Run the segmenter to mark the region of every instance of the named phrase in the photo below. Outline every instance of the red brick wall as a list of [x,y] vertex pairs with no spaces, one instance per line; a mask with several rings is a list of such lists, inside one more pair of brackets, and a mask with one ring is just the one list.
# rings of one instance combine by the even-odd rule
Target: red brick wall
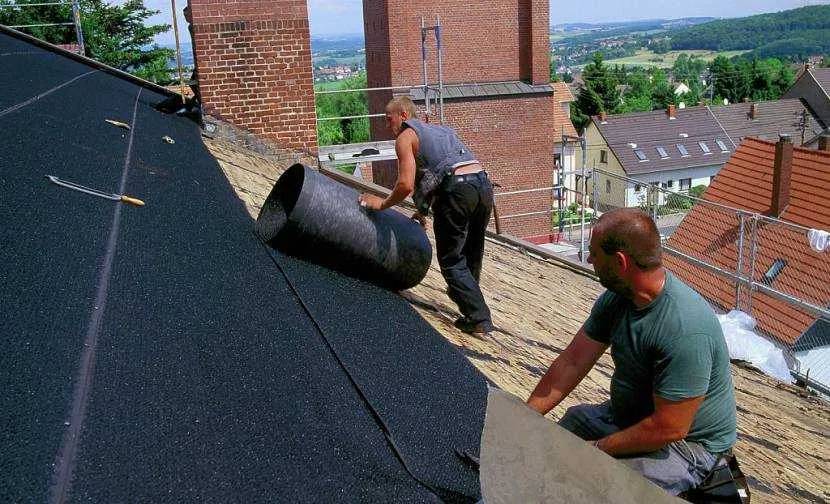
[[550,187],[553,181],[553,158],[555,138],[549,123],[549,111],[554,104],[551,94],[519,97],[503,97],[461,102],[445,101],[446,124],[456,129],[463,140],[471,149],[487,171],[492,181],[503,186],[495,189],[497,206],[501,219],[502,232],[520,237],[527,237],[550,233],[550,216],[545,215],[511,218],[505,216],[549,210],[552,203],[551,192],[535,192],[499,197],[498,193],[537,188]]
[[276,141],[283,147],[316,151],[317,143],[309,28],[306,0],[274,0],[267,2],[251,0],[220,1],[216,0],[190,0],[194,27],[194,46],[198,65],[199,81],[204,111],[257,134]]
[[[469,101],[445,100],[445,124],[455,129],[487,171],[492,181],[503,186],[495,188],[497,206],[501,217],[502,232],[524,238],[551,234],[551,215],[541,215],[513,218],[507,216],[550,210],[554,202],[551,191],[538,191],[516,195],[499,196],[500,193],[552,186],[554,174],[553,157],[556,140],[550,121],[549,110],[556,105],[551,95],[535,95],[531,96],[489,98]],[[393,162],[373,163],[373,182],[391,188],[394,184],[397,174],[397,163]],[[419,116],[424,108],[419,107]],[[493,221],[490,230],[495,230]]]
[[[548,4],[545,0],[521,0],[517,2],[471,2],[467,0],[426,0],[415,2],[404,0],[364,0],[364,24],[366,40],[367,65],[371,79],[395,85],[414,85],[423,83],[420,28],[422,15],[427,26],[434,25],[437,13],[442,23],[443,73],[444,83],[481,82],[495,82],[527,79],[537,83],[547,83],[549,79]],[[428,74],[430,82],[437,83],[437,63],[435,34],[429,33],[427,39]]]
[[[536,84],[549,82],[548,0],[520,0],[516,2],[473,2],[457,0],[427,0],[416,2],[401,0],[364,0],[364,12],[368,79],[370,87],[423,84],[420,27],[422,15],[427,25],[435,24],[435,15],[440,14],[442,28],[444,83],[468,83],[524,80]],[[552,186],[554,142],[551,118],[555,103],[551,94],[458,101],[445,100],[445,123],[458,130],[462,138],[484,164],[494,181],[503,185],[496,192]],[[496,197],[501,216],[549,210],[551,206],[551,193],[535,192],[521,195]],[[521,237],[547,235],[551,229],[549,214],[518,218],[504,218],[502,224],[502,231]],[[390,187],[395,180],[396,168],[394,163],[375,163],[373,168],[374,182]],[[428,33],[428,76],[431,84],[438,83],[434,34]],[[379,113],[392,94],[376,92],[370,98],[370,112]],[[373,139],[387,139],[392,136],[380,119],[372,122]]]

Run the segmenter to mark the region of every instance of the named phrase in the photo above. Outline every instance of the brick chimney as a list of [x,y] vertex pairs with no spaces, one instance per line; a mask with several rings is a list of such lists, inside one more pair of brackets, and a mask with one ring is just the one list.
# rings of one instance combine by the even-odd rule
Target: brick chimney
[[825,152],[830,152],[830,133],[824,133],[819,137],[818,146],[818,150]]
[[194,50],[204,111],[261,136],[276,141],[284,148],[315,151],[317,147],[316,122],[307,4],[305,0],[236,0],[232,2],[220,2],[216,0],[190,0]]
[[752,103],[750,107],[749,116],[750,119],[753,120],[757,119],[759,114],[759,110],[758,105],[757,103]]
[[776,145],[773,176],[772,195],[770,214],[773,217],[780,217],[785,210],[789,203],[790,191],[790,183],[792,171],[793,149],[792,137],[788,135],[781,135],[779,141]]
[[666,112],[669,119],[670,120],[675,120],[676,118],[676,109],[674,104],[670,104],[667,109]]
[[607,113],[604,111],[600,111],[598,115],[600,122],[605,123],[607,120]]
[[[554,176],[553,165],[549,161],[562,137],[556,138],[550,125],[550,112],[560,106],[549,84],[549,38],[550,4],[548,0],[520,0],[513,2],[467,2],[440,0],[363,0],[363,13],[368,87],[419,86],[424,83],[421,44],[421,19],[428,28],[441,23],[442,75],[446,94],[444,100],[444,124],[455,129],[486,168],[491,179],[502,186],[500,193],[544,188]],[[498,201],[500,213],[514,216],[502,221],[501,231],[523,238],[551,237],[550,200],[530,197],[523,192],[501,196]],[[430,86],[438,85],[437,42],[434,31],[429,31],[425,40],[427,76]],[[395,184],[397,169],[394,163],[376,162],[372,171],[372,182],[389,187]],[[382,112],[393,92],[378,91],[369,93],[369,113]],[[372,140],[391,139],[391,132],[383,120],[370,120]],[[420,118],[424,117],[425,106],[420,89],[413,91]],[[437,109],[433,101],[430,117],[431,122],[438,122]],[[528,90],[526,84],[534,84],[536,89]]]

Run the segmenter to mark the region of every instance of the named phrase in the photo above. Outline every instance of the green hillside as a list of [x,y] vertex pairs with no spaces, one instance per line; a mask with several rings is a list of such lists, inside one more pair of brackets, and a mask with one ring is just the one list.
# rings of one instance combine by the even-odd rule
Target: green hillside
[[803,59],[810,55],[830,53],[830,4],[805,7],[776,13],[764,14],[743,18],[719,20],[676,31],[670,33],[672,49],[676,50],[703,49],[714,51],[731,51],[750,50],[746,57],[778,57],[794,59]]

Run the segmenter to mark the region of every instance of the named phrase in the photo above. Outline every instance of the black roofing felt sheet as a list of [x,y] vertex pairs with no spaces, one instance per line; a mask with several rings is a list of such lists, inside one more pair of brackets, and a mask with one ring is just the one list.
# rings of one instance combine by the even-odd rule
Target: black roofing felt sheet
[[[450,348],[449,343],[437,333],[401,298],[390,294],[377,287],[275,252],[275,259],[289,278],[333,349],[390,429],[412,471],[433,487],[467,495],[478,495],[478,476],[461,457],[465,454],[478,457],[487,399],[487,384],[472,364]],[[413,418],[421,423],[415,429]]]
[[[68,488],[68,502],[118,502],[267,501],[290,502],[405,502],[472,501],[478,496],[478,477],[455,452],[477,454],[487,396],[482,376],[394,294],[267,250],[252,234],[252,220],[200,140],[196,124],[152,109],[163,97],[99,71],[0,117],[0,261],[2,345],[0,364],[0,502],[48,500],[56,480],[55,464],[69,428],[80,428]],[[10,66],[0,55],[2,88],[17,94],[13,106],[88,70],[80,63],[39,64],[53,57],[39,54]],[[146,207],[117,207],[118,203],[52,185],[43,176],[49,174],[106,191],[117,192],[127,161],[125,192],[147,201]],[[68,425],[77,389],[88,394],[82,423]],[[84,355],[93,357],[88,387],[79,387],[78,377]],[[0,54],[20,50],[20,42],[0,33]],[[105,118],[131,123],[132,132],[105,123]],[[83,346],[90,332],[98,338],[92,348]],[[11,79],[7,67],[29,76]]]
[[[117,187],[124,159],[125,143],[121,131],[103,122],[96,95],[81,92],[69,114],[64,100],[72,94],[55,94],[0,117],[0,223],[0,285],[4,286],[0,300],[0,327],[5,341],[0,356],[0,437],[3,465],[0,488],[0,501],[26,499],[45,500],[53,464],[67,422],[68,405],[88,325],[107,234],[112,221],[114,203],[49,185],[44,175],[53,174],[72,180],[94,182],[101,187]],[[107,103],[107,115],[130,115],[133,102],[115,100]],[[123,92],[126,98],[137,92],[97,73],[99,87],[108,79],[112,94]],[[39,93],[42,87],[28,86],[29,94]],[[3,89],[12,92],[20,91],[4,84]],[[3,81],[10,74],[2,71]]]

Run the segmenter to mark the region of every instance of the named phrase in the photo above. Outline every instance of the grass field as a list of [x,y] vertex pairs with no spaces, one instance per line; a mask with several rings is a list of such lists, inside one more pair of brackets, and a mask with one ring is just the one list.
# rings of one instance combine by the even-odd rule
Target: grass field
[[339,57],[333,58],[325,55],[311,58],[314,64],[320,61],[326,59],[331,59],[335,60],[338,65],[344,65],[361,64],[365,63],[365,55],[361,54],[356,56],[346,57]]
[[641,49],[634,56],[609,60],[605,62],[610,65],[620,65],[650,67],[671,68],[677,59],[681,54],[685,54],[689,56],[694,56],[709,61],[720,55],[730,58],[742,54],[748,51],[729,51],[719,52],[704,50],[695,50],[671,51],[665,54],[657,54],[649,50]]
[[331,91],[336,90],[343,89],[345,83],[342,81],[333,81],[335,82],[317,83],[314,84],[314,91]]

